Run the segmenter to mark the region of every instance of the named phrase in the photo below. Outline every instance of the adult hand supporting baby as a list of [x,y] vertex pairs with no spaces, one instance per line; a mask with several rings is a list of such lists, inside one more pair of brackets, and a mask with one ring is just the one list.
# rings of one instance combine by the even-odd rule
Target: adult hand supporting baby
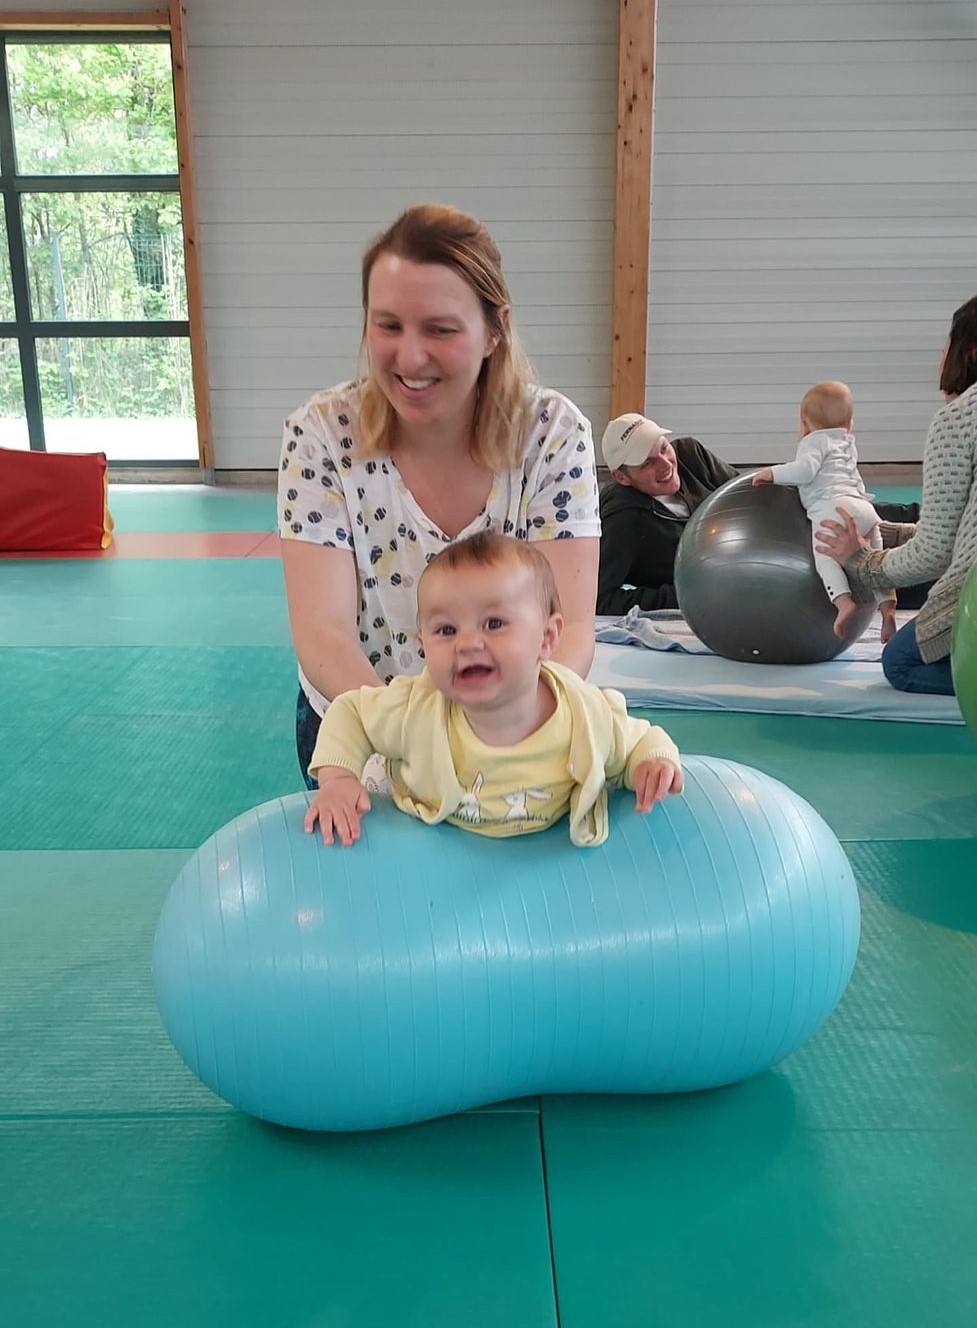
[[823,519],[815,533],[817,544],[817,552],[826,554],[843,564],[853,555],[860,550],[871,550],[871,545],[867,538],[859,535],[855,522],[851,514],[838,506],[835,510],[840,518],[839,522]]

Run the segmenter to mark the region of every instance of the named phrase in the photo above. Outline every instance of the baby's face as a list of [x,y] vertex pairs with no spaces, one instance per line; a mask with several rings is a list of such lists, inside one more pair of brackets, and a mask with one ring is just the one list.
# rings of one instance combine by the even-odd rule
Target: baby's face
[[545,613],[532,569],[516,562],[493,565],[433,569],[425,574],[418,592],[419,628],[428,670],[436,688],[468,711],[497,711],[529,697],[538,686],[540,661],[551,656],[563,623],[559,615]]

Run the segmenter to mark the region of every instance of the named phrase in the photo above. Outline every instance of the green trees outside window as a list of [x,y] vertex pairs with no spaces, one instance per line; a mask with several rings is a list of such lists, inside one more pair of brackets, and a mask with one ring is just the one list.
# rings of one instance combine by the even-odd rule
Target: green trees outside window
[[[8,217],[13,204],[20,222],[0,234],[0,445],[24,429],[25,385],[30,409],[31,382],[23,379],[16,338],[26,334],[36,356],[35,406],[44,419],[45,446],[73,450],[111,450],[112,429],[127,421],[125,459],[133,459],[132,421],[157,421],[150,433],[156,447],[162,420],[172,420],[178,455],[142,459],[196,459],[183,237],[170,49],[166,40],[64,41],[8,35],[4,41],[8,93],[7,116],[14,161],[2,160]],[[18,308],[14,297],[19,263],[25,293]],[[52,334],[51,324],[64,324],[64,334]]]

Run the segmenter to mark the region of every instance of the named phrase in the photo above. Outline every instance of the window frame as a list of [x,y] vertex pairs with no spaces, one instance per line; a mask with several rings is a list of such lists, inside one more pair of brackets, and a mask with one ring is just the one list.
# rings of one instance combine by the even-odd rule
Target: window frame
[[[186,81],[187,64],[182,2],[171,0],[167,8],[128,13],[15,13],[0,11],[0,189],[6,221],[15,317],[0,322],[0,338],[16,339],[19,349],[30,450],[44,450],[44,423],[36,351],[38,339],[183,336],[189,338],[197,443],[197,467],[213,474],[213,445],[194,187],[191,165],[191,136]],[[106,44],[140,42],[168,44],[172,71],[178,169],[173,175],[19,175],[15,169],[14,140],[6,52],[11,35],[20,43],[89,44],[95,39]],[[53,193],[176,193],[181,201],[187,318],[179,320],[42,320],[32,318],[26,248],[20,203],[22,194]],[[127,470],[188,466],[188,460],[150,460],[118,463]]]

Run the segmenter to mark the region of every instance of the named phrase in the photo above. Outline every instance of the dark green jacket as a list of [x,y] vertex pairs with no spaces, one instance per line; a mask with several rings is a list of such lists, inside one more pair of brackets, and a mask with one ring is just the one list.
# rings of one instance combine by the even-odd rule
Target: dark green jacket
[[[636,605],[645,610],[678,608],[673,582],[675,554],[688,518],[672,513],[656,499],[613,480],[600,491],[600,511],[602,526],[597,604],[597,614],[620,616]],[[677,455],[680,484],[679,494],[693,512],[705,498],[739,473],[690,436],[671,440]]]

